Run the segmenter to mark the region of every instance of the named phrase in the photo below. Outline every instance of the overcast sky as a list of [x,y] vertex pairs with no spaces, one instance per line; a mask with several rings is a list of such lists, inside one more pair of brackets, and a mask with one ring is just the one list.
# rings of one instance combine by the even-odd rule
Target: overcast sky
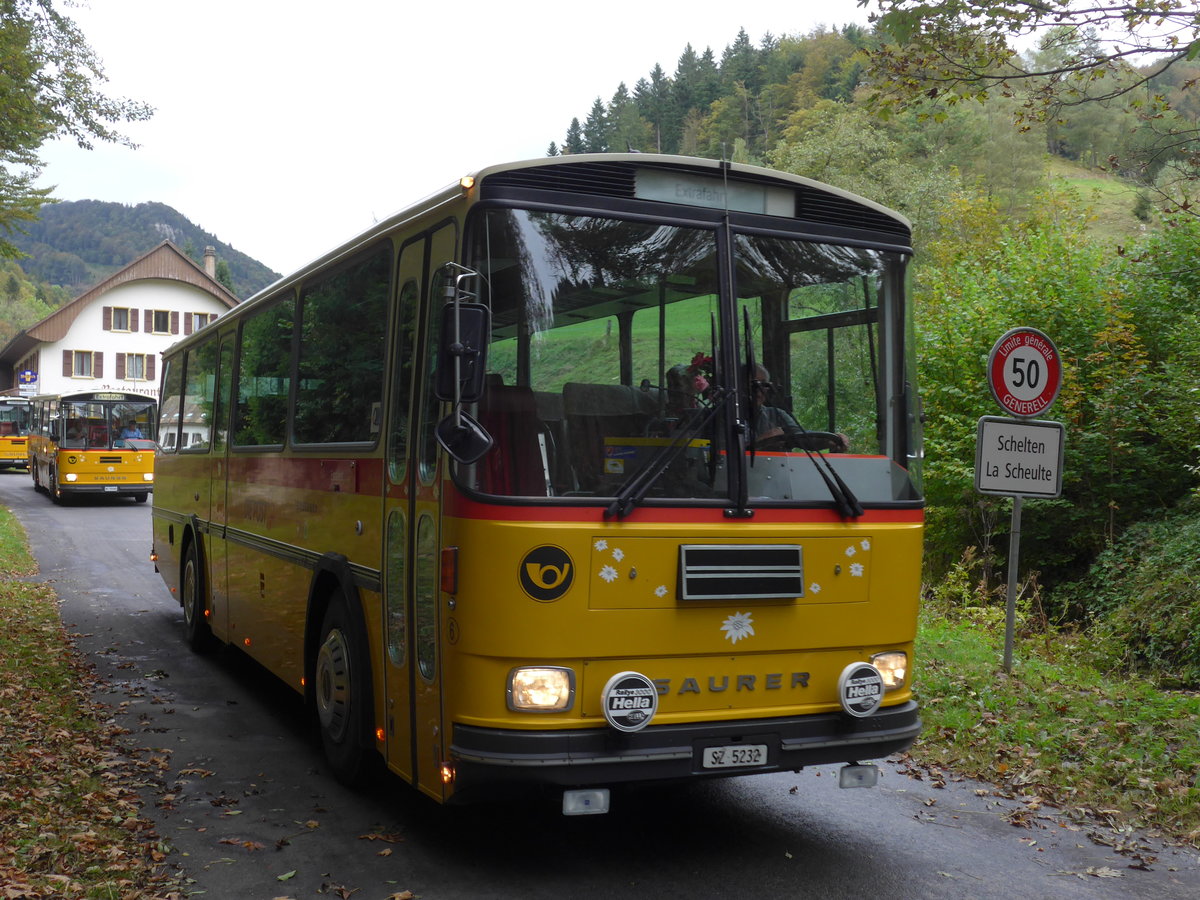
[[692,3],[677,0],[586,4],[521,0],[505,3],[474,0],[86,0],[86,7],[67,9],[103,62],[109,95],[144,100],[158,110],[149,122],[123,127],[139,150],[99,144],[90,152],[60,141],[43,147],[43,185],[55,185],[58,199],[165,203],[226,243],[284,274],[400,209],[471,172],[496,163],[544,156],[551,140],[560,144],[572,117],[585,120],[595,96],[607,103],[622,80],[630,89],[658,63],[671,76],[686,45],[720,54],[743,26],[756,46],[765,34],[804,35],[819,25],[866,24],[867,13],[855,1]]

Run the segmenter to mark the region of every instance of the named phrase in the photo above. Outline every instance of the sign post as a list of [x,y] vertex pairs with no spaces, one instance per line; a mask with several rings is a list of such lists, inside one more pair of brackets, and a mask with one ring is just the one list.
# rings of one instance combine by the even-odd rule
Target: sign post
[[1055,497],[1060,496],[1065,432],[1061,423],[1034,419],[1052,405],[1061,386],[1062,364],[1056,347],[1045,333],[1025,327],[1009,330],[993,345],[987,367],[989,386],[999,406],[1012,418],[983,416],[978,423],[975,478],[977,492],[1013,496],[1013,504],[1008,566],[1004,671],[1011,674],[1023,497]]

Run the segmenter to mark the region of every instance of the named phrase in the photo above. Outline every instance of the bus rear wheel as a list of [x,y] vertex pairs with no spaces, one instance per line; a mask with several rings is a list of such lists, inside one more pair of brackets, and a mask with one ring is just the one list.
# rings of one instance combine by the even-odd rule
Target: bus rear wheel
[[320,640],[314,668],[314,694],[317,722],[325,754],[338,780],[348,784],[359,784],[367,768],[368,754],[364,737],[365,696],[360,655],[363,651],[353,635],[350,620],[343,601],[335,598],[326,610],[321,627]]
[[196,546],[192,542],[186,551],[182,572],[180,596],[184,616],[186,640],[191,649],[198,652],[206,650],[212,640],[212,632],[205,615],[206,604],[204,599],[202,574],[199,567]]

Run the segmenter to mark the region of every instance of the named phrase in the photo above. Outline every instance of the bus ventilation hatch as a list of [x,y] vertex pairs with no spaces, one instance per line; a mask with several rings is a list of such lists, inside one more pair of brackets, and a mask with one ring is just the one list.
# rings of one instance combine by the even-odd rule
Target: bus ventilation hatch
[[763,545],[681,545],[679,560],[679,599],[684,600],[709,600],[795,598],[804,596],[802,546],[777,544]]

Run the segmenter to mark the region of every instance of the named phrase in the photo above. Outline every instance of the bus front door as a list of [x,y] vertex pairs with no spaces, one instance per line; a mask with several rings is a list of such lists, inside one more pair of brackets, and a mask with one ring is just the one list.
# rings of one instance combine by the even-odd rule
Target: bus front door
[[430,385],[441,294],[434,283],[440,264],[454,257],[457,235],[453,223],[445,223],[406,242],[401,248],[397,279],[398,291],[391,345],[393,360],[387,451],[385,596],[386,600],[386,687],[387,759],[390,768],[439,801],[446,796],[440,773],[448,738],[443,731],[440,643],[439,540],[440,533],[438,451],[434,431],[440,411]]

